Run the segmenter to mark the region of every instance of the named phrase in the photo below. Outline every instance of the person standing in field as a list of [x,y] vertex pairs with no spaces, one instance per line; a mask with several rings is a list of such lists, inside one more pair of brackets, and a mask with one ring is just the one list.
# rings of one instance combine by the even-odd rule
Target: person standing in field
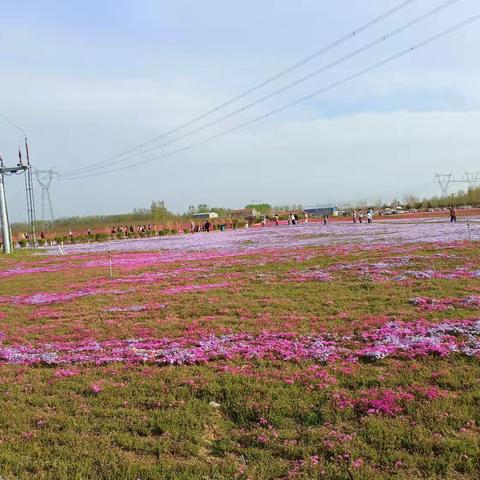
[[279,218],[278,214],[275,214],[274,218],[275,222],[275,225],[278,226],[279,224]]
[[358,215],[359,222],[360,224],[363,223],[363,213],[361,210]]
[[327,225],[328,221],[328,216],[325,214],[323,217],[323,224],[326,225]]
[[355,225],[357,222],[357,211],[355,210],[353,210],[352,216],[352,220]]
[[373,213],[372,209],[369,209],[367,215],[367,221],[369,224],[373,222]]
[[308,214],[309,213],[305,212],[304,211],[305,219],[304,223],[307,224],[308,224],[309,216],[308,218]]
[[453,205],[449,207],[450,217],[450,222],[456,223],[457,219],[456,215],[456,211]]

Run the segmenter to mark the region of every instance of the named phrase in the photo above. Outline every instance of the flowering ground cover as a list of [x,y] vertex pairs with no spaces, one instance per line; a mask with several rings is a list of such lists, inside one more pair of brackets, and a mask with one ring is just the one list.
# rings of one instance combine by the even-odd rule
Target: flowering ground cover
[[0,259],[0,472],[1,478],[80,479],[268,479],[313,478],[345,479],[477,478],[480,470],[480,236],[475,226],[423,222],[420,226],[406,222],[355,226],[346,224],[285,226],[142,240],[66,246],[63,257],[52,249],[32,254],[24,252]]

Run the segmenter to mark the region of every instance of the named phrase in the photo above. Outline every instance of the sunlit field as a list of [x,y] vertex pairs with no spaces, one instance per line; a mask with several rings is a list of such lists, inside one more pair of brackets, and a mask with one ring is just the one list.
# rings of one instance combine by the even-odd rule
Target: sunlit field
[[65,246],[65,256],[54,248],[35,253],[22,252],[0,259],[0,477],[7,479],[396,479],[429,478],[478,479],[480,468],[480,224],[407,222],[363,224],[308,224]]

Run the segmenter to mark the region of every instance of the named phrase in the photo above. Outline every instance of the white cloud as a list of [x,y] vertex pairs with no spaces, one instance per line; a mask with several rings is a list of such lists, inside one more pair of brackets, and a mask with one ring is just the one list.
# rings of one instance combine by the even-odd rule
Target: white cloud
[[[143,2],[129,14],[132,4],[105,4],[94,26],[71,17],[59,27],[49,22],[10,22],[2,31],[1,54],[6,58],[0,67],[1,110],[29,133],[34,162],[44,168],[55,164],[60,171],[86,165],[138,144],[196,116],[253,85],[378,13],[378,2],[370,0],[323,3],[310,0],[275,7],[273,1],[257,6],[255,19],[251,18],[250,0],[236,6],[233,17],[230,6],[220,2],[213,18],[203,6],[184,0],[178,5],[158,6],[158,2]],[[358,197],[399,196],[404,192],[423,194],[437,193],[432,181],[434,171],[477,170],[479,143],[476,127],[480,119],[480,73],[475,56],[479,30],[471,27],[464,32],[279,115],[194,150],[132,171],[54,187],[56,209],[60,215],[124,211],[162,197],[177,211],[194,202],[240,206],[253,199],[284,203],[316,203],[331,199],[346,200]],[[347,75],[472,13],[466,2],[464,10],[457,9],[455,18],[444,15],[436,21],[347,64],[220,126],[190,139],[194,141],[276,107]],[[362,43],[433,7],[435,2],[422,3],[361,38]],[[0,123],[3,153],[12,162],[18,147],[18,132]],[[304,74],[341,54],[336,52],[303,68]],[[101,25],[112,12],[111,24]],[[342,51],[349,51],[356,46],[347,45]]]

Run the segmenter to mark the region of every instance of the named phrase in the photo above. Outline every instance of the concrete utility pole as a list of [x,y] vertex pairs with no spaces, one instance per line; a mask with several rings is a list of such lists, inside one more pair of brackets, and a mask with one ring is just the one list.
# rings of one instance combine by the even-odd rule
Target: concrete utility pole
[[3,253],[7,254],[11,253],[12,249],[11,232],[9,223],[6,199],[4,179],[5,175],[19,174],[25,172],[28,167],[20,163],[15,167],[4,167],[0,156],[0,213],[3,238]]
[[0,175],[0,209],[1,225],[3,240],[3,253],[7,254],[11,252],[11,241],[6,200],[4,184],[4,176],[3,171]]

